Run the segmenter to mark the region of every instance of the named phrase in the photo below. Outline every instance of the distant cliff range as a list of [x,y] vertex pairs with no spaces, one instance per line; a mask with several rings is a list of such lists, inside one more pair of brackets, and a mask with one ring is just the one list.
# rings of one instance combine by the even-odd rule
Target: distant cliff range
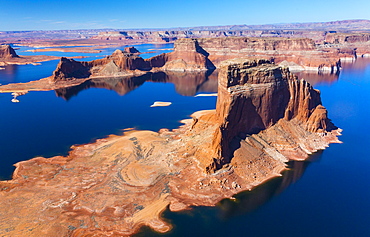
[[324,40],[326,34],[338,32],[345,33],[370,31],[370,20],[341,20],[343,21],[322,22],[300,23],[269,24],[261,25],[238,25],[216,26],[187,27],[160,29],[96,29],[74,30],[22,31],[10,31],[0,32],[0,41],[20,41],[41,40],[64,39],[83,39],[118,40],[139,40],[164,41],[169,42],[181,38],[223,37],[237,36],[252,37],[307,37],[312,38],[318,42]]

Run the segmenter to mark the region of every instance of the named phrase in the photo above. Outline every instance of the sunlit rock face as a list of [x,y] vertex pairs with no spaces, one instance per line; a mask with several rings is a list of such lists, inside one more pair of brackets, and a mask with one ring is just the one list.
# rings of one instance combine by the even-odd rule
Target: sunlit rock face
[[[205,67],[209,69],[216,67],[218,68],[223,61],[236,58],[247,57],[254,57],[270,59],[277,64],[283,63],[293,69],[300,70],[318,71],[328,73],[334,73],[340,69],[340,63],[339,61],[341,57],[354,57],[353,52],[344,52],[333,49],[321,49],[316,45],[314,40],[306,38],[260,37],[228,37],[224,38],[204,38],[190,39],[188,38],[176,40],[173,55],[186,55],[186,52],[198,52],[206,57],[206,62]],[[191,59],[190,62],[200,62],[196,60]],[[199,67],[204,67],[204,64],[199,64]],[[166,61],[168,62],[174,59]]]
[[18,57],[18,56],[12,47],[8,45],[0,45],[0,59],[6,59]]
[[333,125],[327,117],[327,111],[321,104],[320,93],[316,90],[307,82],[303,80],[297,80],[297,77],[290,73],[288,69],[279,67],[266,60],[259,59],[255,60],[238,59],[228,61],[221,65],[219,75],[219,82],[218,97],[216,109],[216,121],[220,124],[214,135],[213,141],[214,161],[207,169],[212,170],[219,168],[231,161],[235,148],[232,142],[236,139],[245,139],[246,137],[272,127],[280,120],[292,121],[293,119],[309,132],[322,132],[333,129]]

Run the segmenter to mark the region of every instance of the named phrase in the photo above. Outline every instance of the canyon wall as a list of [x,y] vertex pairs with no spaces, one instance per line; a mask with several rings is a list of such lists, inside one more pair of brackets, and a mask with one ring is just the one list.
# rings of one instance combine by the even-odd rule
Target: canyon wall
[[370,41],[370,33],[330,33],[325,36],[325,42],[333,44],[337,44],[356,43],[366,42]]
[[314,30],[310,31],[302,30],[269,29],[259,30],[255,29],[241,30],[232,29],[226,30],[217,29],[213,30],[208,30],[204,29],[196,30],[188,29],[190,30],[174,30],[152,31],[109,31],[99,32],[99,34],[95,36],[91,37],[91,39],[102,40],[121,41],[140,40],[144,40],[148,42],[173,42],[178,39],[185,38],[213,38],[240,37],[283,37],[296,38],[309,37],[315,40],[315,42],[322,42],[329,31],[323,30]]
[[[112,55],[105,58],[84,63],[63,59],[54,74],[54,81],[60,80],[63,76],[72,78],[73,76],[68,70],[76,70],[76,78],[83,77],[112,77],[143,74],[149,71],[203,71],[212,70],[220,66],[221,62],[226,60],[243,57],[256,58],[264,58],[291,70],[298,71],[307,70],[322,73],[335,73],[339,71],[341,66],[341,60],[355,60],[359,51],[363,55],[367,55],[370,51],[370,40],[363,43],[367,38],[363,35],[357,40],[361,41],[362,46],[354,43],[343,44],[339,46],[330,43],[322,45],[317,45],[312,39],[304,38],[240,37],[208,38],[201,38],[197,39],[187,38],[178,39],[175,43],[173,52],[161,54],[148,59],[144,59],[138,56],[139,52],[135,49],[131,47],[124,51],[116,50]],[[67,70],[66,72],[57,72]],[[351,42],[355,42],[354,38]]]
[[[323,46],[330,47],[337,47],[337,50],[342,52],[344,51],[348,52],[351,51],[355,53],[351,53],[357,57],[370,57],[370,33],[330,33],[332,34],[327,34],[325,38],[325,45]],[[344,56],[341,60],[349,61],[353,61],[353,58]]]
[[[235,58],[246,57],[254,57],[271,59],[277,64],[282,64],[292,69],[303,70],[311,70],[321,72],[334,73],[340,69],[340,52],[318,49],[315,43],[312,39],[304,38],[270,38],[266,37],[262,38],[238,37],[229,37],[227,38],[211,38],[189,39],[180,39],[175,42],[175,52],[179,53],[191,50],[194,51],[192,48],[196,48],[196,51],[201,53],[206,56],[210,63],[206,64],[208,68],[214,67],[218,67],[222,61]],[[190,48],[189,44],[195,45]],[[345,55],[349,54],[347,51]]]

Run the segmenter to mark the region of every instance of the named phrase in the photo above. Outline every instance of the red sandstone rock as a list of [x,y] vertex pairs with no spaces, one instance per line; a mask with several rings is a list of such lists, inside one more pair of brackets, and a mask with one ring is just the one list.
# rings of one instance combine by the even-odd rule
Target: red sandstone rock
[[10,45],[0,45],[0,59],[5,59],[14,58],[18,57],[18,56],[14,50]]
[[299,80],[287,70],[274,65],[265,60],[252,60],[239,59],[235,60],[227,61],[221,67],[219,77],[218,99],[216,107],[217,115],[217,120],[220,125],[216,131],[213,140],[214,153],[211,163],[205,168],[209,172],[214,171],[229,163],[233,155],[235,143],[235,139],[241,139],[269,128],[275,125],[279,120],[284,119],[288,121],[295,119],[301,123],[310,132],[321,132],[335,128],[327,117],[326,109],[321,104],[320,95],[318,91],[312,88],[309,83],[303,80]]

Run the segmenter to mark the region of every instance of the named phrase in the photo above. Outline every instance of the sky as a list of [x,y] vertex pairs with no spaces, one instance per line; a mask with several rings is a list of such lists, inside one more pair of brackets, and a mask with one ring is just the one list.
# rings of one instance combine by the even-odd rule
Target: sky
[[197,0],[119,0],[0,0],[0,31],[37,30],[93,29],[103,29],[107,28],[118,29],[161,28],[203,26],[232,25],[240,25],[245,24],[249,25],[279,23],[308,22],[321,22],[352,19],[370,19],[370,0],[362,0],[347,1],[339,0],[312,0],[308,1],[276,0]]

